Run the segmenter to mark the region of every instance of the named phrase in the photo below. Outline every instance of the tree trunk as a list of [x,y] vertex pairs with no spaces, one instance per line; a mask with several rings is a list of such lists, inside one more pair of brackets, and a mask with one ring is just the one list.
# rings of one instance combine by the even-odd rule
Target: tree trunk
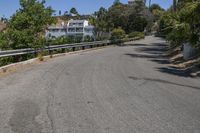
[[151,5],[151,0],[149,0],[149,9]]
[[177,0],[173,0],[173,11],[176,12],[177,6]]

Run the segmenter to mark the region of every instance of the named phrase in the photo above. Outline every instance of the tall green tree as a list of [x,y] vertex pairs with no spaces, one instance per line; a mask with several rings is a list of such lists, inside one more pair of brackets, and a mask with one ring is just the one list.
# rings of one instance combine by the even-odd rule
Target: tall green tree
[[174,45],[176,45],[178,46],[185,42],[188,42],[196,47],[200,49],[200,13],[199,15],[200,9],[200,1],[198,0],[178,0],[180,1],[176,1],[176,10],[171,11],[167,11],[163,16],[160,21],[160,26],[161,31],[164,31],[167,36],[169,41]]
[[30,47],[35,48],[41,47],[44,43],[45,37],[45,31],[48,25],[53,24],[54,20],[52,16],[53,11],[51,7],[46,7],[44,6],[45,2],[45,0],[40,1],[34,0],[20,0],[20,7],[16,12],[11,18],[8,23],[7,28],[7,30],[3,33],[2,38],[7,42],[0,45],[3,49],[13,49],[26,48]]
[[98,10],[100,11],[95,12],[94,16],[95,22],[94,19],[92,23],[95,25],[95,28],[96,26],[95,31],[97,38],[102,38],[100,37],[104,34],[103,33],[107,32],[109,28],[112,28],[108,26],[110,25],[108,24],[112,24],[110,23],[109,22],[107,14],[109,12],[104,8],[102,7]]
[[70,13],[73,14],[78,15],[78,10],[77,12],[76,7],[75,9],[74,7],[70,9]]
[[156,4],[152,4],[149,8],[150,11],[153,12],[153,10],[159,10],[163,11],[165,10],[161,7],[159,6],[161,5]]
[[120,4],[120,0],[114,0],[113,5]]
[[118,28],[120,27],[125,30],[125,29],[127,25],[128,18],[127,14],[126,10],[127,12],[127,6],[121,3],[119,4],[115,4],[111,6],[108,10],[108,12],[107,16],[110,21],[113,25],[113,28]]
[[104,8],[100,8],[98,12],[95,13],[96,18],[95,21],[96,25],[95,26],[97,31],[109,32],[110,33],[113,29],[117,29],[119,28],[123,29],[126,33],[129,33],[135,31],[144,31],[145,27],[146,27],[148,22],[147,20],[148,15],[146,15],[146,11],[147,11],[151,14],[145,6],[143,2],[139,1],[136,1],[135,4],[130,6],[130,5],[123,4],[118,1],[115,0],[113,5],[107,10]]

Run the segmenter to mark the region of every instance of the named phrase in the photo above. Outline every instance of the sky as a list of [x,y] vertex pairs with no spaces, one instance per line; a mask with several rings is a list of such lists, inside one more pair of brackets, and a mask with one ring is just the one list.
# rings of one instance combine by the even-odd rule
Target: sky
[[[106,8],[110,7],[113,3],[114,0],[46,0],[46,6],[50,6],[55,10],[57,15],[60,9],[61,10],[63,14],[65,10],[69,11],[72,7],[75,7],[81,15],[82,14],[90,14],[97,10],[101,7],[105,7]],[[0,17],[4,17],[2,16],[9,18],[18,8],[19,10],[19,0],[0,0]],[[165,9],[169,8],[172,4],[172,0],[152,0],[152,3],[156,3],[158,4]],[[127,3],[129,1],[127,0],[119,0],[123,3]]]

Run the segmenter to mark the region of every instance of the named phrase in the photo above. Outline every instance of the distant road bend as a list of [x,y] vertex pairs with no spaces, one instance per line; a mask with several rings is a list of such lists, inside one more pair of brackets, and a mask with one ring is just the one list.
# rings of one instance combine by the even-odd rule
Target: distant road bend
[[164,51],[165,41],[161,39],[150,36],[143,40],[134,42],[129,42],[130,46],[118,47],[110,47],[98,50],[60,57],[51,60],[17,72],[0,78],[0,133],[200,133],[200,84],[199,79],[192,78],[169,67],[168,60],[161,56]]

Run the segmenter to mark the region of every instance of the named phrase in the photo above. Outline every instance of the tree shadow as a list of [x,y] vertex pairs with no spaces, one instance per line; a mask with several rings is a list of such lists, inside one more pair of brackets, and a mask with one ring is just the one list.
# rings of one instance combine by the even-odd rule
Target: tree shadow
[[153,43],[151,44],[142,44],[138,45],[143,47],[133,48],[138,52],[135,54],[129,53],[125,54],[125,55],[135,58],[146,58],[150,60],[151,61],[156,62],[160,64],[167,64],[171,63],[169,61],[164,54],[165,52],[166,50],[167,52],[167,45],[165,44],[157,43]]
[[155,55],[143,54],[130,54],[129,53],[125,54],[125,55],[135,58],[156,58],[159,57]]
[[160,59],[153,59],[150,61],[156,62],[160,64],[170,64],[170,61],[168,59],[164,58]]
[[185,77],[193,77],[192,74],[193,73],[195,73],[199,71],[200,69],[200,65],[195,65],[188,68],[184,69],[178,69],[174,67],[164,67],[158,68],[157,67],[158,71],[165,73],[167,73],[173,75]]
[[199,91],[200,87],[195,86],[187,85],[182,84],[173,82],[160,79],[148,78],[141,78],[130,76],[129,75],[129,79],[136,80],[143,80],[153,82],[157,82],[167,84],[175,85],[183,87],[186,87],[194,89],[198,89]]
[[126,53],[125,55],[129,56],[133,58],[137,58],[148,59],[150,61],[155,62],[159,64],[162,64],[163,66],[159,68],[157,68],[157,71],[161,71],[160,72],[174,75],[178,76],[187,77],[192,77],[191,74],[192,73],[196,72],[200,70],[200,67],[194,66],[196,67],[192,67],[182,70],[184,69],[179,69],[168,66],[170,63],[170,62],[168,58],[165,54],[165,53],[168,49],[167,48],[167,44],[157,43],[153,43],[149,44],[144,44],[144,45],[140,47],[134,48],[137,52],[138,53]]
[[146,46],[148,44],[137,43],[139,44],[127,44],[127,46]]
[[190,72],[191,71],[186,70],[182,70],[171,67],[162,67],[157,69],[161,72],[170,74],[180,76],[187,77],[191,77]]
[[133,46],[133,47],[140,46],[146,46],[147,44],[138,43],[136,44],[130,43],[127,43],[119,45],[116,46],[122,47]]
[[156,43],[152,43],[152,44],[148,46],[146,44],[146,47],[142,47],[136,48],[136,51],[139,52],[144,52],[145,53],[158,55],[161,56],[159,55],[164,55],[162,54],[168,50],[166,45],[164,44]]

